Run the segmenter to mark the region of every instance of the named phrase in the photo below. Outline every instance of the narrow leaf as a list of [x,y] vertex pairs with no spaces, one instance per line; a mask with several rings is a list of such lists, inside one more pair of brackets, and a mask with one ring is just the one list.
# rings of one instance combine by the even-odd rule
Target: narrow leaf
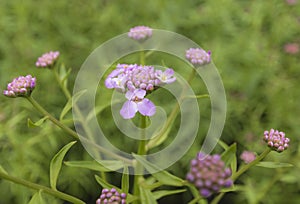
[[186,191],[186,189],[180,189],[178,190],[160,190],[153,192],[153,194],[156,200],[157,200],[165,196],[176,194],[181,193]]
[[44,121],[48,119],[48,116],[46,116],[42,118],[36,122],[34,122],[29,118],[28,117],[27,123],[28,127],[29,127],[33,128],[38,127],[44,123]]
[[70,98],[64,107],[60,115],[60,120],[62,120],[65,115],[70,111],[72,107],[72,103],[76,103],[76,102],[86,91],[87,90],[83,90],[78,92],[73,96],[71,97],[73,98]]
[[46,203],[42,196],[42,190],[39,190],[39,191],[35,193],[31,199],[28,204],[46,204]]
[[110,172],[115,171],[124,167],[123,162],[119,161],[109,160],[105,160],[101,161],[101,164],[98,162],[94,160],[92,161],[65,161],[64,164],[71,167],[85,168],[88,169],[103,172]]
[[129,190],[129,179],[128,168],[125,164],[122,177],[122,185],[121,187],[123,192],[127,194],[128,194]]
[[63,147],[52,159],[50,163],[50,185],[52,189],[57,190],[56,187],[56,185],[59,173],[61,169],[62,163],[62,161],[64,157],[68,151],[76,142],[77,141],[73,141]]
[[236,149],[236,143],[233,143],[232,145],[228,147],[228,149],[223,152],[221,156],[222,160],[225,162],[225,166],[226,166],[230,165],[231,167],[232,172],[236,172],[237,166]]
[[[166,171],[162,170],[162,171],[157,167],[153,164],[144,159],[143,157],[139,155],[133,154],[133,157],[145,167],[147,171],[152,174],[152,176],[156,178],[159,182],[166,185],[175,186],[183,186],[184,182],[182,179],[171,174]],[[157,172],[155,173],[151,173],[152,172]]]
[[229,147],[226,143],[219,139],[217,140],[219,141],[217,141],[220,146],[225,150],[227,150]]
[[6,170],[0,165],[0,172],[2,172],[6,174],[8,174]]
[[258,166],[268,168],[280,168],[289,167],[293,167],[293,164],[288,163],[274,162],[270,162],[264,161],[266,162],[260,162],[257,164],[255,165]]
[[145,189],[141,186],[139,186],[140,194],[141,203],[144,204],[155,204],[157,203],[155,198],[151,191],[149,189]]

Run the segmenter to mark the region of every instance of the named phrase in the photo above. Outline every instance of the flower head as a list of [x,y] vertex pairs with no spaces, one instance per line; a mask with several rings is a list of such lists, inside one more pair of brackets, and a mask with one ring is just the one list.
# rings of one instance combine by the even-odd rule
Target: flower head
[[51,51],[49,52],[44,54],[40,57],[38,59],[36,62],[36,66],[38,67],[45,68],[52,68],[57,60],[59,56],[59,51]]
[[103,189],[101,194],[99,198],[97,199],[96,204],[126,204],[126,194],[124,193],[119,193],[116,189],[112,188],[113,189]]
[[284,51],[288,54],[294,55],[298,53],[299,53],[300,47],[299,49],[299,44],[297,43],[288,43],[284,45]]
[[152,29],[150,27],[144,26],[138,26],[131,28],[128,34],[128,38],[129,37],[135,40],[139,41],[143,41],[152,36]]
[[133,64],[118,64],[115,69],[108,75],[105,81],[105,86],[110,89],[115,89],[120,92],[124,93],[128,101],[124,103],[120,113],[124,119],[129,119],[135,116],[136,112],[140,112],[143,116],[152,116],[156,113],[156,108],[154,104],[149,99],[145,98],[147,94],[149,94],[160,86],[167,84],[173,83],[176,79],[173,69],[168,68],[164,72],[160,70],[155,70],[154,66],[148,66]]
[[248,151],[243,151],[241,155],[240,156],[241,160],[242,160],[247,164],[251,162],[256,159],[256,154],[255,156],[254,152]]
[[288,148],[290,140],[289,138],[285,137],[285,133],[277,130],[271,129],[270,130],[270,131],[265,130],[263,140],[266,142],[271,149],[277,151],[277,152],[281,152]]
[[207,64],[211,62],[211,51],[209,51],[207,52],[200,48],[191,48],[186,51],[186,57],[193,65],[197,66],[197,65],[199,66]]
[[221,159],[220,155],[217,154],[213,155],[206,155],[203,153],[199,152],[196,158],[191,160],[191,165],[190,170],[187,175],[186,178],[189,182],[193,183],[199,191],[203,197],[208,197],[214,193],[219,192],[221,188],[226,187],[230,187],[233,183],[230,178],[231,174],[231,170],[228,168],[226,168],[224,163]]
[[31,76],[32,75],[28,75],[26,76],[20,76],[16,78],[11,82],[7,85],[7,90],[4,90],[3,93],[5,96],[10,97],[26,96],[30,96],[31,94],[31,93],[35,87],[36,83],[36,78]]

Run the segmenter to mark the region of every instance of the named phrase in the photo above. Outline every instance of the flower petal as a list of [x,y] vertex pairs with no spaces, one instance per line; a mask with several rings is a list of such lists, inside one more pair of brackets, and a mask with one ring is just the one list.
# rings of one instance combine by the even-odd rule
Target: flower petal
[[147,116],[152,116],[154,115],[156,111],[156,106],[148,99],[146,98],[144,99],[140,102],[137,103],[137,106],[138,110],[142,115]]
[[133,118],[138,110],[137,104],[135,102],[131,101],[126,101],[123,105],[120,111],[121,116],[125,119],[129,119]]

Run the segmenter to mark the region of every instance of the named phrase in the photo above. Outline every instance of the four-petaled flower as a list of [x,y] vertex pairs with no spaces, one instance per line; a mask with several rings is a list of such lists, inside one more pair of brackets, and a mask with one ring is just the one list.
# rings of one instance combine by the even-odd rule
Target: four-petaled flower
[[156,107],[155,106],[149,99],[145,98],[144,98],[146,94],[146,91],[141,89],[137,89],[133,91],[131,91],[129,90],[125,95],[128,100],[123,105],[120,111],[120,113],[124,119],[129,119],[134,117],[136,113],[136,112],[140,112],[142,115],[147,116],[152,116],[154,115],[156,111]]

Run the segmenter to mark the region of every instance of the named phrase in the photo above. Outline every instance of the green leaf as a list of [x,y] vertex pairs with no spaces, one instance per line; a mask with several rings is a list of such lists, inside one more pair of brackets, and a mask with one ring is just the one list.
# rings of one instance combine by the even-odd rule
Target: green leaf
[[266,161],[264,162],[260,162],[257,164],[255,165],[258,166],[268,168],[283,168],[288,167],[292,167],[295,165],[288,163],[274,162],[270,162]]
[[[133,158],[134,156],[137,161],[141,163],[148,172],[152,174],[152,176],[156,178],[159,182],[166,185],[175,186],[183,186],[184,184],[184,180],[171,174],[166,171],[162,170],[162,171],[157,167],[153,164],[144,159],[144,157],[139,155],[133,154]],[[152,172],[158,172],[156,173],[151,173]]]
[[2,172],[6,174],[8,174],[6,170],[0,165],[0,172]]
[[125,164],[122,177],[122,191],[127,194],[128,194],[129,190],[129,179],[128,168]]
[[230,146],[229,146],[227,150],[224,150],[226,151],[222,153],[221,158],[224,162],[226,167],[227,166],[230,164],[232,172],[236,172],[237,168],[237,164],[236,151],[236,143],[234,143]]
[[124,167],[123,162],[119,161],[109,160],[104,160],[100,163],[94,160],[92,161],[65,161],[64,164],[71,167],[85,168],[88,169],[103,172],[110,172],[115,171]]
[[178,190],[160,190],[153,192],[153,195],[155,198],[157,200],[165,196],[176,194],[181,193],[186,191],[186,189],[180,189]]
[[141,186],[139,186],[140,194],[141,203],[144,204],[156,204],[157,202],[154,196],[150,190],[149,189],[145,189]]
[[[167,139],[170,132],[172,128],[172,125],[169,125],[165,130],[165,128],[156,135],[153,136],[153,139],[150,140],[147,145],[148,149],[150,149],[160,145],[161,144]],[[161,133],[162,132],[164,133]]]
[[68,76],[69,76],[71,72],[71,68],[70,67],[67,71],[64,64],[62,64],[59,68],[58,72],[59,70],[58,76],[59,74],[59,78],[64,87],[67,87],[67,82]]
[[52,189],[57,190],[56,187],[56,185],[59,173],[62,165],[62,161],[64,157],[68,151],[76,142],[77,141],[73,141],[63,147],[52,159],[50,163],[50,185]]
[[39,191],[35,193],[29,202],[29,204],[46,204],[46,203],[42,196],[42,190],[39,190]]
[[41,126],[44,122],[46,120],[50,117],[46,116],[42,118],[36,122],[34,122],[29,118],[28,117],[27,123],[28,127],[34,128],[37,127]]
[[87,90],[83,90],[78,92],[73,96],[71,97],[73,98],[70,98],[64,107],[60,115],[60,120],[62,120],[65,115],[70,111],[72,107],[72,103],[76,103],[76,102],[86,91]]
[[217,140],[219,141],[217,141],[220,146],[225,150],[227,150],[229,147],[226,143],[219,139]]
[[[104,188],[105,188],[109,189],[114,188],[119,192],[124,192],[121,189],[113,185],[108,183],[100,177],[97,175],[95,175],[95,178],[98,183]],[[138,199],[137,197],[132,195],[128,193],[127,192],[127,196],[126,200],[129,204],[130,203],[133,201]]]

